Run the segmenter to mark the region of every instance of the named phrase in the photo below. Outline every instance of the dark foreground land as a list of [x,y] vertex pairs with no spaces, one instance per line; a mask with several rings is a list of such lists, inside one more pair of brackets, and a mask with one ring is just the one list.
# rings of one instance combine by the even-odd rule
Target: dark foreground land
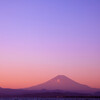
[[28,93],[24,94],[14,94],[12,93],[4,95],[6,94],[0,94],[0,100],[100,100],[100,95],[91,94],[77,93],[72,93],[66,92],[62,93],[56,92],[46,92],[42,93],[32,93],[26,94]]
[[61,97],[49,98],[50,97],[46,98],[34,97],[4,97],[0,98],[0,100],[100,100],[100,97],[76,97],[72,96],[74,97],[69,97],[59,98]]
[[43,90],[39,91],[35,91],[31,90],[33,91],[28,90],[30,91],[26,90],[19,90],[5,89],[1,89],[0,96],[0,100],[100,100],[100,92],[90,93],[81,93],[64,91],[57,90],[53,91]]
[[78,96],[80,95],[74,96],[75,95],[77,94],[73,94],[73,97],[72,95],[71,97],[72,93],[69,97],[68,95],[70,94],[63,95],[65,94],[62,95],[61,93],[39,93],[37,94],[31,94],[17,95],[10,95],[6,96],[8,95],[4,96],[2,96],[1,95],[0,100],[100,100],[100,96],[96,96],[86,95],[88,96],[84,95],[82,95]]

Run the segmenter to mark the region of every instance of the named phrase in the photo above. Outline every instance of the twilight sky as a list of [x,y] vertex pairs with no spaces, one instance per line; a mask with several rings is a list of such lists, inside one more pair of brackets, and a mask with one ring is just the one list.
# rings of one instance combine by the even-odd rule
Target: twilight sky
[[63,74],[72,79],[78,82],[88,85],[92,87],[100,88],[100,0],[0,0],[0,86],[7,88],[20,88],[32,86],[43,82],[56,76],[56,75]]

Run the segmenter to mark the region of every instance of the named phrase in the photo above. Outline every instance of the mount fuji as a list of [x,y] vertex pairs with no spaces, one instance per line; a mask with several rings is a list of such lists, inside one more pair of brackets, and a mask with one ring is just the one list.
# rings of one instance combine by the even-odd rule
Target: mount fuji
[[81,84],[77,82],[76,82],[73,80],[63,75],[59,75],[55,77],[50,80],[48,80],[48,81],[38,85],[27,88],[25,89],[30,90],[56,90],[71,91],[81,91],[79,92],[84,91],[82,92],[88,91],[86,92],[90,91],[89,92],[94,90],[94,89],[86,85]]

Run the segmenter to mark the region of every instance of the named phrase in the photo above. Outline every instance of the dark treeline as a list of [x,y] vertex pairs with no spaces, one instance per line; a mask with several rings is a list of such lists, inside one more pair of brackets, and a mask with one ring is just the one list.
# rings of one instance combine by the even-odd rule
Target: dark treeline
[[11,97],[24,97],[29,98],[27,97],[38,98],[100,98],[100,96],[98,95],[82,94],[80,93],[81,94],[77,93],[70,93],[72,94],[68,93],[57,93],[53,92],[55,93],[51,92],[52,93],[45,92],[47,93],[39,93],[25,94],[18,94],[20,95],[15,94],[11,95],[10,93],[10,95],[6,95],[0,94],[0,97],[6,98]]

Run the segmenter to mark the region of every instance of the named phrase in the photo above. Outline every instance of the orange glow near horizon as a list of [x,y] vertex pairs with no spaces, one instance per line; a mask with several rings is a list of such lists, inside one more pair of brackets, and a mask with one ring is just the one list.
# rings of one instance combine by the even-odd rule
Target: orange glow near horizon
[[[39,84],[40,84],[47,81],[52,78],[53,78],[58,75],[59,75],[59,72],[58,72],[54,70],[56,69],[52,67],[52,68],[44,70],[39,70],[38,68],[33,70],[32,68],[28,69],[23,68],[25,69],[24,70],[20,68],[14,69],[16,68],[9,69],[5,71],[5,74],[3,70],[3,72],[0,72],[0,86],[4,88],[24,88],[32,86]],[[93,74],[93,71],[95,70],[91,70],[91,71],[88,75],[87,71],[86,71],[83,69],[81,69],[83,72],[84,73],[78,72],[80,70],[74,70],[74,68],[72,72],[72,69],[64,69],[67,71],[62,71],[62,69],[58,69],[60,70],[60,74],[63,74],[75,81],[80,83],[83,84],[90,86],[94,88],[100,88],[100,80],[98,80],[99,78],[97,74]],[[75,74],[70,74],[73,73]],[[59,81],[58,79],[57,82]],[[56,72],[56,74],[54,73]],[[14,71],[15,70],[17,71]],[[66,74],[67,73],[69,74]]]
[[[100,68],[95,66],[94,62],[90,63],[92,64],[87,63],[83,65],[81,65],[81,62],[77,64],[75,61],[75,63],[71,63],[67,62],[67,64],[62,64],[60,61],[57,63],[52,64],[52,60],[48,60],[50,61],[49,63],[51,64],[44,63],[46,64],[38,64],[30,62],[22,62],[18,64],[17,63],[19,62],[10,63],[12,62],[6,63],[0,63],[1,68],[0,73],[0,87],[9,88],[24,88],[36,85],[44,82],[49,80],[49,79],[53,78],[58,75],[65,75],[73,80],[74,80],[82,84],[84,84],[90,86],[94,88],[100,88],[100,84],[99,75]],[[92,66],[90,67],[85,67],[87,66]],[[8,65],[9,63],[9,67]],[[62,67],[63,65],[63,69]]]

